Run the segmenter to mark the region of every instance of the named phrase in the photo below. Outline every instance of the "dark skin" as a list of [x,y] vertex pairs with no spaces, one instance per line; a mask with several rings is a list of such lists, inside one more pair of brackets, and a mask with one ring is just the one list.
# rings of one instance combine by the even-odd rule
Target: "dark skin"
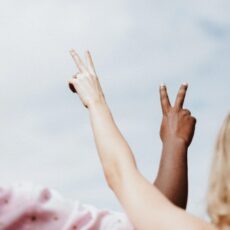
[[180,87],[174,106],[171,105],[167,92],[166,86],[160,86],[160,95],[163,117],[160,131],[160,135],[163,145],[162,154],[161,158],[160,165],[157,177],[154,183],[163,194],[176,205],[184,209],[186,209],[188,194],[188,188],[187,155],[188,148],[193,138],[195,128],[196,120],[191,114],[189,110],[183,108],[183,105],[188,85],[184,84]]
[[[187,177],[187,150],[193,136],[195,124],[195,118],[191,117],[189,111],[182,108],[187,88],[187,86],[182,85],[180,89],[177,97],[176,102],[174,107],[172,107],[169,101],[166,88],[165,86],[160,88],[161,104],[163,113],[163,117],[160,134],[163,143],[163,147],[161,161],[157,177],[154,183],[159,190],[172,202],[176,205],[182,208],[186,209],[188,188]],[[74,87],[72,82],[69,82],[69,86],[70,90],[74,93],[78,93]],[[75,75],[74,78],[78,78]]]

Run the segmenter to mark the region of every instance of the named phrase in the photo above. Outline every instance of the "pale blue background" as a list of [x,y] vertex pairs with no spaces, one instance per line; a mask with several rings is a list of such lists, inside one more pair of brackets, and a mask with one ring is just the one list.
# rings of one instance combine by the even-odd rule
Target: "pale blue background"
[[98,158],[89,121],[89,115],[76,96],[68,91],[67,81],[75,73],[76,69],[68,53],[73,46],[82,56],[85,49],[91,50],[105,95],[118,125],[134,152],[141,172],[151,181],[155,178],[161,151],[161,143],[159,139],[159,130],[161,115],[158,92],[158,86],[163,81],[169,86],[169,93],[173,100],[181,82],[188,82],[190,86],[187,97],[186,105],[198,119],[195,139],[189,151],[189,174],[190,180],[189,211],[203,217],[205,213],[205,195],[210,164],[215,138],[219,127],[229,108],[230,93],[229,89],[230,81],[230,0],[155,1],[109,0],[95,1],[84,0],[66,1],[26,1],[0,0],[0,119],[1,123],[0,136],[0,176],[2,184],[23,180],[50,186],[58,190],[65,196],[101,207],[121,210],[115,197],[106,185]]

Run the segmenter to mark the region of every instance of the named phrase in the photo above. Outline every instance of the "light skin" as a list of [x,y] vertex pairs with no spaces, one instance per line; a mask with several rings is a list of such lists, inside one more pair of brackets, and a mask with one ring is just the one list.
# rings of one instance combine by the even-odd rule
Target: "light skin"
[[[187,200],[188,187],[187,176],[187,152],[188,144],[180,138],[175,138],[175,136],[171,135],[170,138],[165,138],[167,125],[171,128],[171,124],[177,116],[181,110],[172,107],[169,101],[167,93],[166,86],[162,86],[160,89],[161,103],[163,115],[162,123],[161,128],[161,137],[163,144],[161,163],[159,169],[158,175],[154,183],[158,189],[159,189],[176,205],[182,208],[186,208]],[[83,73],[87,73],[89,77],[91,73],[92,80],[96,80],[96,88],[99,88],[98,94],[105,101],[104,95],[97,77],[95,69],[90,53],[86,51],[86,57],[87,67],[85,66],[80,58],[77,53],[73,51],[71,54],[75,61],[76,65],[80,72],[71,79],[69,86],[73,93],[77,93],[77,89],[80,93],[79,95],[81,99],[85,94],[78,84],[76,80],[82,78]],[[181,104],[182,107],[187,88],[187,85],[183,85],[180,90],[177,97],[176,102],[177,105]],[[184,133],[185,139],[190,139],[191,143],[192,136],[189,134],[192,132],[188,129],[186,133]],[[82,102],[87,109],[87,104],[86,99],[83,98]],[[193,127],[192,125],[190,130],[194,130],[195,122]],[[186,110],[185,109],[184,112],[191,113]],[[89,74],[86,69],[89,68]],[[169,117],[172,119],[167,119]]]
[[[92,59],[89,52],[86,52],[86,56],[87,64],[85,65],[76,52],[72,49],[71,54],[77,66],[79,73],[69,81],[72,90],[76,91],[85,107],[88,108],[91,124],[97,149],[102,165],[107,183],[119,200],[132,223],[135,229],[151,230],[154,229],[171,229],[172,227],[179,230],[183,229],[214,229],[212,226],[193,216],[187,213],[182,209],[174,205],[153,185],[143,177],[137,168],[134,156],[131,149],[116,125],[106,101],[93,65]],[[179,138],[184,140],[183,132],[177,132]],[[177,115],[184,121],[189,117]],[[169,131],[176,131],[173,128]],[[172,134],[168,135],[164,137],[167,138]],[[188,139],[185,139],[186,143],[188,143]]]

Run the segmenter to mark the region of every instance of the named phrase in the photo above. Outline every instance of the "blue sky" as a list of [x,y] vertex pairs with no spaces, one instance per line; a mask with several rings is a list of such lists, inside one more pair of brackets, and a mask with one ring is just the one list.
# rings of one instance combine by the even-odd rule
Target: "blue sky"
[[159,131],[161,116],[158,89],[159,83],[164,82],[168,85],[172,103],[180,83],[189,82],[189,88],[185,106],[190,109],[198,121],[195,137],[189,152],[189,175],[190,179],[189,210],[199,216],[205,216],[205,196],[211,158],[216,134],[223,119],[229,111],[230,59],[230,1],[197,0],[189,1],[133,1],[129,0],[103,1],[53,1],[26,1],[0,0],[0,64],[0,109],[1,129],[0,133],[1,179],[2,184],[17,181],[29,181],[50,186],[60,191],[64,196],[90,203],[102,208],[121,209],[115,197],[106,185],[94,143],[87,110],[81,104],[79,98],[68,91],[67,81],[77,71],[68,53],[69,48],[75,48],[82,56],[85,49],[91,49],[104,93],[118,126],[129,143],[135,155],[141,172],[151,181],[155,178],[160,158],[161,146]]

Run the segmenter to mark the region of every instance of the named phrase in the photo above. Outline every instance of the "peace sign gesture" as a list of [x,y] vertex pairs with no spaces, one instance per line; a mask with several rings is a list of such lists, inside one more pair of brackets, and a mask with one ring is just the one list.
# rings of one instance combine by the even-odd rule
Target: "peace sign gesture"
[[174,106],[171,106],[171,104],[168,96],[167,89],[165,85],[161,85],[160,88],[160,95],[161,105],[163,116],[160,132],[161,140],[162,138],[163,143],[166,143],[167,141],[176,140],[182,141],[187,147],[189,146],[192,140],[194,133],[195,128],[196,120],[195,118],[191,116],[191,112],[188,110],[183,108],[184,98],[185,100],[186,93],[188,86],[187,84],[182,84],[177,95]]
[[91,55],[89,51],[86,51],[85,56],[86,54],[86,66],[83,62],[75,50],[71,49],[70,53],[74,61],[79,72],[77,72],[69,82],[69,87],[71,91],[78,94],[84,106],[87,108],[92,104],[96,102],[106,101],[105,100],[104,95],[97,76]]

